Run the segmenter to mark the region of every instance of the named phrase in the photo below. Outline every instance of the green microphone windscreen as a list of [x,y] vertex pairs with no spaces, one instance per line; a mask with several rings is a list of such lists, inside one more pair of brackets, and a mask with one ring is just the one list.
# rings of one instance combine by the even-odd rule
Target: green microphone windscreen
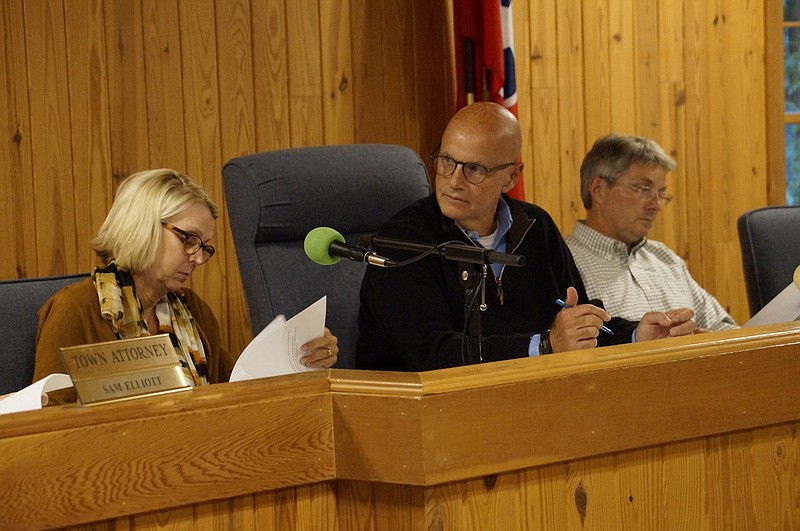
[[341,258],[332,256],[329,252],[329,248],[332,243],[337,241],[345,244],[345,239],[339,232],[332,228],[328,227],[318,227],[310,230],[304,241],[304,249],[307,256],[313,261],[322,265],[331,265],[339,262]]

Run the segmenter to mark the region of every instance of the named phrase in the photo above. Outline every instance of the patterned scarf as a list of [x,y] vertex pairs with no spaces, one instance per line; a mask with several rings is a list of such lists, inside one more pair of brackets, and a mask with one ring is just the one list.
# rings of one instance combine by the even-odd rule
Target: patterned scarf
[[[147,325],[142,316],[143,311],[141,303],[136,295],[133,279],[129,272],[117,268],[113,261],[103,268],[96,268],[91,275],[98,295],[103,318],[109,322],[118,338],[123,339],[150,335]],[[189,382],[195,386],[208,384],[206,358],[204,348],[192,316],[182,294],[170,292],[155,307],[160,333],[168,333]]]

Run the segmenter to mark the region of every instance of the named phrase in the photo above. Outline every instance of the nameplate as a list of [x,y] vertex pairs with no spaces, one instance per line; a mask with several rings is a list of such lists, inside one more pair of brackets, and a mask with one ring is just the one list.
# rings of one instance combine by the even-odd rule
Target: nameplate
[[71,377],[81,403],[89,405],[188,390],[192,388],[181,367],[179,358],[172,345],[168,334],[158,335],[61,348],[60,353],[65,366]]

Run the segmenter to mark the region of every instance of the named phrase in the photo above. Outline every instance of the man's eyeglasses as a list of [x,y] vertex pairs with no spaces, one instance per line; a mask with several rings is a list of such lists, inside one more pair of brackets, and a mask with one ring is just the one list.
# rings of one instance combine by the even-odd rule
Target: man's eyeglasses
[[646,185],[635,185],[624,183],[618,181],[614,182],[605,177],[602,177],[611,185],[618,185],[623,186],[638,193],[639,198],[643,203],[651,200],[657,198],[661,204],[665,207],[671,203],[673,196],[668,194],[663,190],[655,190],[651,187]]
[[433,168],[436,173],[444,177],[452,175],[455,171],[458,165],[462,166],[463,173],[465,177],[470,183],[478,185],[482,183],[488,174],[497,171],[513,166],[515,162],[506,163],[492,168],[488,168],[478,163],[458,161],[448,156],[442,155],[432,155],[431,159],[433,162]]
[[161,222],[164,227],[172,231],[183,239],[183,250],[185,254],[190,256],[202,249],[204,261],[209,260],[215,253],[215,249],[213,246],[205,244],[200,237],[190,232],[181,229],[169,223],[162,220]]

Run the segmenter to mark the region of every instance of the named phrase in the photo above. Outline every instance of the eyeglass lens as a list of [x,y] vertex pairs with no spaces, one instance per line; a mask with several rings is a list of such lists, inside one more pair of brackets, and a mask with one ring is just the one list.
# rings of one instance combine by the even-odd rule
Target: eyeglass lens
[[473,184],[480,184],[485,178],[486,174],[484,168],[477,164],[473,163],[459,163],[451,158],[443,156],[438,156],[434,158],[434,169],[438,175],[449,176],[455,172],[458,164],[461,164],[465,178]]

